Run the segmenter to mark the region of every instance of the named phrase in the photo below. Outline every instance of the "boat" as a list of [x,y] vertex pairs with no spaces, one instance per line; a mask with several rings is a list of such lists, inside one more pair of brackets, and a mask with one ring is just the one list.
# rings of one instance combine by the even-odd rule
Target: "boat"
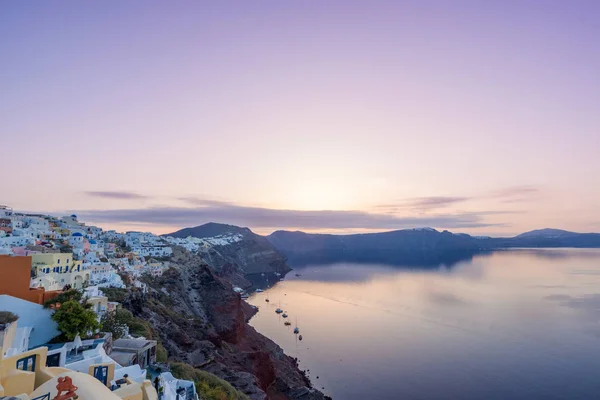
[[301,340],[303,339],[302,335],[299,335],[298,339]]
[[297,318],[296,321],[296,327],[294,329],[293,333],[295,334],[299,334],[299,332],[300,332],[298,327],[297,324]]
[[271,301],[267,298],[266,297],[265,302],[269,302]]
[[278,314],[284,313],[282,312],[284,311],[279,308],[278,308],[274,311]]
[[256,289],[256,292],[259,293],[263,292],[263,290],[261,289]]
[[287,318],[289,316],[285,313],[283,313],[282,317],[285,318]]
[[292,324],[290,323],[292,322],[286,321],[285,320],[284,325],[288,326]]
[[295,275],[296,277],[300,277],[302,275],[297,273]]

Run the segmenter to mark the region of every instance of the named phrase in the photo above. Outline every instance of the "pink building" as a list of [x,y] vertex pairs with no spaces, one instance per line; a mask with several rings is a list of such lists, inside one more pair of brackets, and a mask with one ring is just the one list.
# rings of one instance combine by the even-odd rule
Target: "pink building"
[[40,254],[40,252],[38,251],[31,250],[25,249],[27,248],[22,246],[20,247],[12,247],[11,249],[15,257],[16,256],[28,256],[34,254]]

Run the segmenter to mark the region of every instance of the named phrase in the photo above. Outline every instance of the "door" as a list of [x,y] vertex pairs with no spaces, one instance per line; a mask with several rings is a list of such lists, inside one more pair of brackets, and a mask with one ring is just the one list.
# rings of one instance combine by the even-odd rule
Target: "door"
[[107,386],[108,380],[108,366],[97,366],[99,367],[94,367],[94,369],[93,376],[101,382],[103,383],[103,385]]

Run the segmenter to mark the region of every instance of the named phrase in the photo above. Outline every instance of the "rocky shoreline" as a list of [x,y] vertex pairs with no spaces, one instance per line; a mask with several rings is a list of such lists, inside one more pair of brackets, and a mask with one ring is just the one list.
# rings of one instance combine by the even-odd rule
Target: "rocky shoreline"
[[198,256],[177,248],[171,262],[171,268],[160,277],[152,278],[147,277],[143,280],[148,286],[148,293],[133,291],[128,294],[123,305],[137,316],[149,322],[158,335],[162,344],[168,353],[169,361],[183,362],[214,374],[223,379],[253,400],[282,399],[324,400],[329,398],[311,386],[311,382],[298,367],[296,360],[286,355],[278,345],[255,330],[247,322],[257,311],[242,299],[240,295],[234,292],[231,284],[221,277]]

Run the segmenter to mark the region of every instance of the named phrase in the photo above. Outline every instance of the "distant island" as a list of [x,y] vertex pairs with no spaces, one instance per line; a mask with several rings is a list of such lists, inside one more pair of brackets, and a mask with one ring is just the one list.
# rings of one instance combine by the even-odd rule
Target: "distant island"
[[230,237],[236,236],[239,240],[216,247],[223,259],[237,265],[244,264],[245,275],[272,271],[282,273],[286,272],[285,259],[290,266],[314,263],[351,262],[373,262],[404,265],[435,266],[441,264],[452,264],[483,252],[512,248],[600,248],[600,233],[579,233],[549,228],[530,231],[514,237],[498,238],[440,231],[432,228],[422,228],[399,230],[386,232],[344,235],[307,233],[298,231],[277,231],[267,236],[256,235],[250,229],[224,224],[210,223],[196,227],[184,229],[167,235],[180,238],[191,237],[204,238],[208,236],[215,237]]

